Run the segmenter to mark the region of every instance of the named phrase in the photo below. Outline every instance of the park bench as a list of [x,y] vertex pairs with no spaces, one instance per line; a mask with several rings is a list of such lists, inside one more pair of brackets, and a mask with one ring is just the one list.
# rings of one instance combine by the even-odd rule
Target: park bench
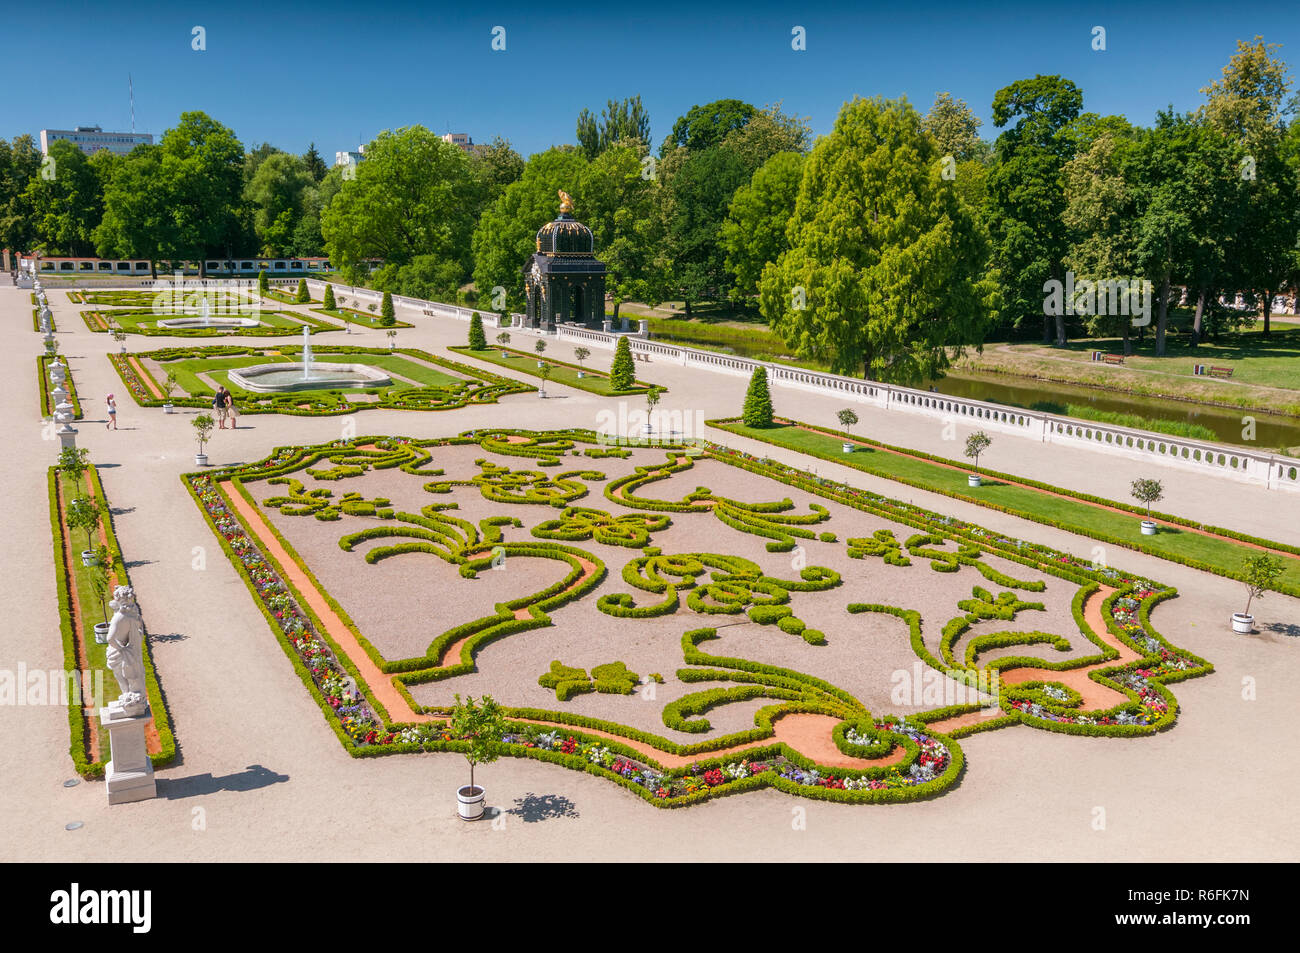
[[1114,365],[1122,365],[1126,362],[1124,356],[1115,354],[1106,354],[1102,356],[1102,361],[1107,364]]
[[1196,364],[1194,367],[1194,375],[1201,376],[1209,376],[1224,379],[1232,378],[1234,369],[1230,367],[1213,366]]
[[1232,377],[1234,368],[1226,367],[1211,366],[1209,369],[1209,376],[1226,379]]

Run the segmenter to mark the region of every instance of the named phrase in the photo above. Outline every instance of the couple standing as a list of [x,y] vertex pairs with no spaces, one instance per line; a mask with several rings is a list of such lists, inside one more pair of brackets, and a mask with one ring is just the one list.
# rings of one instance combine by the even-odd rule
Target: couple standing
[[229,419],[231,425],[229,429],[237,429],[237,409],[232,396],[225,386],[220,386],[215,394],[212,407],[218,418],[219,429],[227,429],[227,420]]

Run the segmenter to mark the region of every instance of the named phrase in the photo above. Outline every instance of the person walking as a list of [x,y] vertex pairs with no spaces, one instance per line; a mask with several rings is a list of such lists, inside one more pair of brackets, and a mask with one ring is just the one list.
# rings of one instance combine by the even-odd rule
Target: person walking
[[238,410],[232,394],[226,389],[226,402],[232,430],[237,429]]
[[220,386],[214,396],[212,407],[218,419],[218,429],[225,430],[226,426],[228,410],[228,405],[226,399],[226,391],[224,386]]
[[117,408],[114,395],[110,393],[107,395],[105,400],[109,419],[106,423],[106,429],[118,430],[116,418]]

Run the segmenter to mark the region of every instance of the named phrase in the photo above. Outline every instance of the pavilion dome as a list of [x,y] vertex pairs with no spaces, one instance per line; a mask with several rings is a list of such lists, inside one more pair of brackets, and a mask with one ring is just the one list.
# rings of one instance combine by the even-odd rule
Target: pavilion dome
[[585,225],[575,219],[570,213],[562,211],[556,219],[543,225],[536,235],[536,248],[538,253],[546,255],[591,256],[594,252],[594,240],[592,231]]

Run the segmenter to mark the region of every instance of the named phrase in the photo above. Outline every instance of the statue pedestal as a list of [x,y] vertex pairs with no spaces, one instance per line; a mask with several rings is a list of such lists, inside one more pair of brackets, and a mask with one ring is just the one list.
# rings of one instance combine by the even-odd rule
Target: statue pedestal
[[76,449],[76,438],[78,431],[66,424],[57,432],[61,445],[61,449]]
[[120,708],[109,706],[100,709],[100,723],[109,730],[112,760],[106,766],[106,785],[109,804],[126,803],[156,797],[156,785],[152,764],[146,749],[145,726],[151,716],[147,707],[142,715],[125,715]]

